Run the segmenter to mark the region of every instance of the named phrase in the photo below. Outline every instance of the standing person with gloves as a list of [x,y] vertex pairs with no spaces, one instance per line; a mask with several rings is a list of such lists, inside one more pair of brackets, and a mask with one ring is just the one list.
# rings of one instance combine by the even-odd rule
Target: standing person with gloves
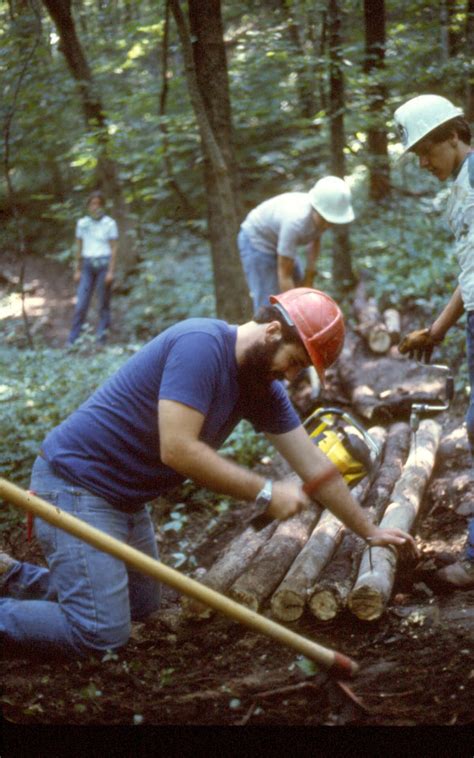
[[[455,252],[460,268],[459,283],[445,307],[430,327],[407,334],[400,344],[400,353],[410,353],[429,362],[434,346],[442,341],[445,335],[465,311],[467,315],[467,352],[471,393],[466,419],[467,431],[472,457],[474,461],[474,153],[471,147],[471,129],[461,110],[453,105],[448,99],[435,95],[421,95],[410,100],[396,110],[394,117],[405,152],[414,152],[418,158],[420,168],[429,171],[441,181],[451,178],[453,182],[447,204],[447,218],[455,238]],[[455,587],[464,588],[474,587],[474,518],[469,522],[466,558],[438,571],[439,578]]]
[[[416,547],[412,536],[397,528],[376,527],[352,496],[338,469],[308,437],[279,380],[284,377],[291,380],[301,368],[313,364],[321,377],[343,348],[344,322],[339,306],[326,293],[308,288],[299,288],[271,297],[271,304],[258,312],[253,320],[237,327],[216,319],[191,318],[168,328],[136,353],[66,420],[48,433],[32,469],[31,488],[38,496],[157,559],[158,553],[155,532],[146,504],[189,478],[212,491],[257,503],[260,513],[284,520],[308,506],[314,497],[370,544]],[[128,569],[124,563],[37,518],[36,533],[48,563],[48,569],[0,555],[0,640],[4,645],[37,654],[41,651],[60,652],[75,656],[122,647],[129,638],[132,620],[141,620],[159,607],[159,586],[149,577]],[[305,483],[271,480],[220,455],[218,449],[242,417],[264,433]]]
[[[333,224],[345,224],[354,220],[350,188],[341,178],[328,176],[319,180],[309,192],[289,192],[278,195],[261,203],[248,214],[241,226],[238,238],[238,243],[242,264],[255,310],[269,302],[270,293],[281,293],[300,285],[312,287],[316,261],[319,255],[321,234]],[[297,257],[298,246],[307,245],[306,266],[304,275]]]
[[67,343],[72,345],[79,336],[87,314],[94,289],[97,291],[99,314],[99,323],[97,329],[97,340],[104,344],[110,324],[110,304],[118,247],[118,229],[115,220],[105,214],[105,198],[102,192],[95,191],[88,197],[87,208],[88,214],[78,221],[76,227],[76,264],[74,280],[78,285],[77,298],[71,331]]

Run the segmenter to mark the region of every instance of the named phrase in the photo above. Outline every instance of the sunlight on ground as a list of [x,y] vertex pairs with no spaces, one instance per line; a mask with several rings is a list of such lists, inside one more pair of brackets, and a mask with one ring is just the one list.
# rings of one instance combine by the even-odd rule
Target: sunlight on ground
[[[0,320],[11,318],[17,318],[21,317],[22,311],[22,299],[20,293],[12,293],[0,298]],[[25,305],[28,315],[35,316],[41,316],[48,310],[45,296],[27,296],[25,300]]]

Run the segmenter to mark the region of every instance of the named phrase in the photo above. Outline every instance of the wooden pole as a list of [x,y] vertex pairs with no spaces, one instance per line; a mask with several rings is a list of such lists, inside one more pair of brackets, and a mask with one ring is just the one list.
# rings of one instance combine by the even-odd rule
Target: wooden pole
[[351,676],[357,672],[358,666],[353,660],[342,654],[303,637],[268,619],[242,606],[228,598],[135,549],[22,489],[0,477],[0,497],[90,544],[96,548],[112,555],[145,574],[172,587],[178,591],[209,605],[222,614],[293,649],[339,676]]

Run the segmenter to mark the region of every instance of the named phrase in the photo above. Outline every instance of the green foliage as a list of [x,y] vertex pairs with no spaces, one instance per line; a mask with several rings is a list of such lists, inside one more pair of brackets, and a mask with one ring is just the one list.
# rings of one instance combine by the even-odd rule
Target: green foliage
[[146,241],[142,244],[141,259],[133,276],[126,283],[126,316],[123,320],[123,334],[128,339],[144,340],[152,337],[177,321],[190,317],[210,317],[215,315],[215,303],[210,256],[207,243],[193,231],[189,224],[146,224],[141,228]]
[[231,458],[241,465],[248,467],[252,467],[262,460],[261,459],[268,455],[272,449],[265,437],[255,432],[249,422],[242,420],[235,428],[221,449],[221,453]]
[[89,396],[94,389],[128,357],[125,347],[108,348],[95,354],[85,356],[80,350],[76,352],[61,352],[51,349],[31,351],[12,348],[0,348],[0,402],[2,421],[2,434],[0,440],[0,475],[23,487],[28,487],[30,469],[46,434]]

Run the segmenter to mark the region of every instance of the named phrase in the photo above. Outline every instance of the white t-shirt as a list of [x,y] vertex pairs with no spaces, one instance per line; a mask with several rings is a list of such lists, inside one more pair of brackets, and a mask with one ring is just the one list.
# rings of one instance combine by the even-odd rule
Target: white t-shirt
[[298,192],[287,192],[279,195],[262,202],[248,214],[241,227],[247,235],[253,248],[259,252],[281,255],[295,259],[298,246],[307,244],[320,237],[320,231],[316,228],[312,215],[313,209],[310,202],[308,193]]
[[461,271],[458,278],[465,311],[474,310],[474,190],[471,186],[469,178],[469,155],[464,161],[451,189],[447,205],[447,219],[455,237],[455,252]]
[[110,240],[118,240],[118,230],[116,222],[110,216],[104,215],[98,221],[89,216],[86,216],[78,220],[76,227],[76,238],[82,239],[82,258],[88,258],[109,257],[111,253]]

